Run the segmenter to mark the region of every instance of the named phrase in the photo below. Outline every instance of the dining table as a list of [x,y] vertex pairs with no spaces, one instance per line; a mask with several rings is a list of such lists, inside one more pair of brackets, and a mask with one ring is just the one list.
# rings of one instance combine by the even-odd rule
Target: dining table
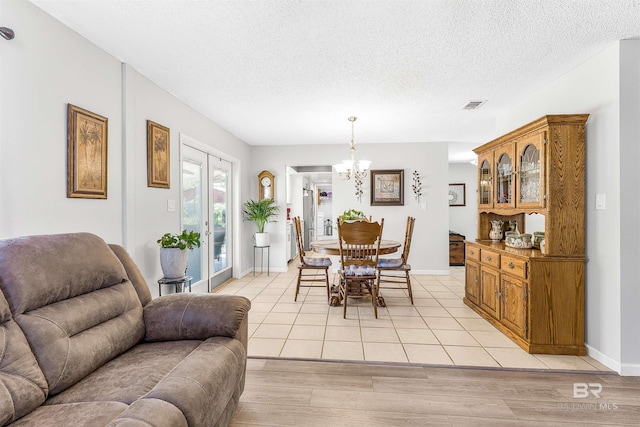
[[[340,251],[338,239],[332,239],[330,240],[318,240],[310,242],[310,247],[316,252],[327,255],[340,256]],[[380,245],[380,250],[379,255],[383,255],[397,252],[401,245],[401,242],[390,240],[381,240]]]
[[[310,246],[313,251],[321,254],[335,256],[340,256],[340,252],[339,241],[336,239],[331,239],[329,240],[318,240],[310,242]],[[380,240],[380,248],[379,255],[391,254],[397,252],[401,246],[401,242],[390,240]],[[330,297],[329,304],[332,306],[336,306],[340,304],[339,294],[336,285],[332,285],[330,289]],[[386,307],[386,303],[382,295],[378,294],[377,301],[378,306],[382,307]]]

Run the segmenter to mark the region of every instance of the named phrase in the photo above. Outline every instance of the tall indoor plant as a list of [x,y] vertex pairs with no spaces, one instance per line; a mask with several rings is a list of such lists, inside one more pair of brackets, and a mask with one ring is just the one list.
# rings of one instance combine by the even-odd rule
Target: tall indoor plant
[[160,257],[161,267],[165,278],[179,278],[185,276],[185,273],[188,261],[188,251],[201,246],[200,233],[192,231],[188,231],[185,229],[180,234],[170,233],[165,233],[157,242],[160,246]]
[[244,203],[242,213],[244,220],[252,221],[256,224],[258,231],[255,235],[255,242],[256,246],[265,246],[269,245],[268,234],[264,231],[265,225],[269,222],[276,222],[275,218],[276,218],[279,212],[279,206],[275,205],[272,199],[267,198],[259,201],[248,200],[248,201]]

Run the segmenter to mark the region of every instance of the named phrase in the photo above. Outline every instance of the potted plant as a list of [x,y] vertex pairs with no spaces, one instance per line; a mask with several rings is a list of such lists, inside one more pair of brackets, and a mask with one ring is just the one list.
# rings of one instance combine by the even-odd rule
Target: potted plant
[[276,222],[275,218],[276,218],[279,212],[279,208],[272,199],[267,198],[259,201],[248,200],[248,201],[244,203],[242,213],[243,219],[255,222],[258,231],[255,235],[255,242],[256,246],[268,246],[269,244],[268,234],[264,232],[265,225],[269,222]]
[[351,210],[345,210],[341,216],[342,221],[352,221],[350,222],[361,220],[366,218],[364,213],[361,211],[353,209],[349,209]]
[[179,278],[184,276],[188,260],[188,251],[201,246],[200,233],[192,231],[188,231],[184,229],[181,234],[167,233],[157,240],[160,247],[160,257],[161,267],[165,278]]

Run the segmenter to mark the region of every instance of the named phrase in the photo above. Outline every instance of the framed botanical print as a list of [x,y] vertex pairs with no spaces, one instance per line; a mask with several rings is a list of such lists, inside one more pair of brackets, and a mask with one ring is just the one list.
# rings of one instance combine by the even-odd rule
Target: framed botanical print
[[466,206],[466,192],[465,187],[467,186],[463,183],[459,183],[457,184],[449,184],[449,197],[448,195],[449,202],[449,206]]
[[68,103],[67,114],[67,198],[107,199],[107,162],[108,122],[107,118]]
[[371,170],[371,199],[370,206],[404,206],[404,170]]
[[152,187],[170,189],[170,129],[147,119],[147,169],[148,187]]

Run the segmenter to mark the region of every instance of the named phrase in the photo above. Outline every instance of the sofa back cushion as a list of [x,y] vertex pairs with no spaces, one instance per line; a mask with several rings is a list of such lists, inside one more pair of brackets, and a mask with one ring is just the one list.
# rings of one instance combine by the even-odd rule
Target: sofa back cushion
[[12,318],[7,302],[0,292],[0,341],[2,345],[0,353],[0,425],[5,425],[27,414],[39,406],[44,402],[48,392],[48,386],[43,374],[39,367],[22,331]]
[[61,392],[100,366],[130,348],[142,339],[144,332],[142,306],[121,262],[107,244],[97,236],[87,233],[24,237],[0,241],[0,288],[5,296],[14,319],[21,328],[48,383],[50,395]]

